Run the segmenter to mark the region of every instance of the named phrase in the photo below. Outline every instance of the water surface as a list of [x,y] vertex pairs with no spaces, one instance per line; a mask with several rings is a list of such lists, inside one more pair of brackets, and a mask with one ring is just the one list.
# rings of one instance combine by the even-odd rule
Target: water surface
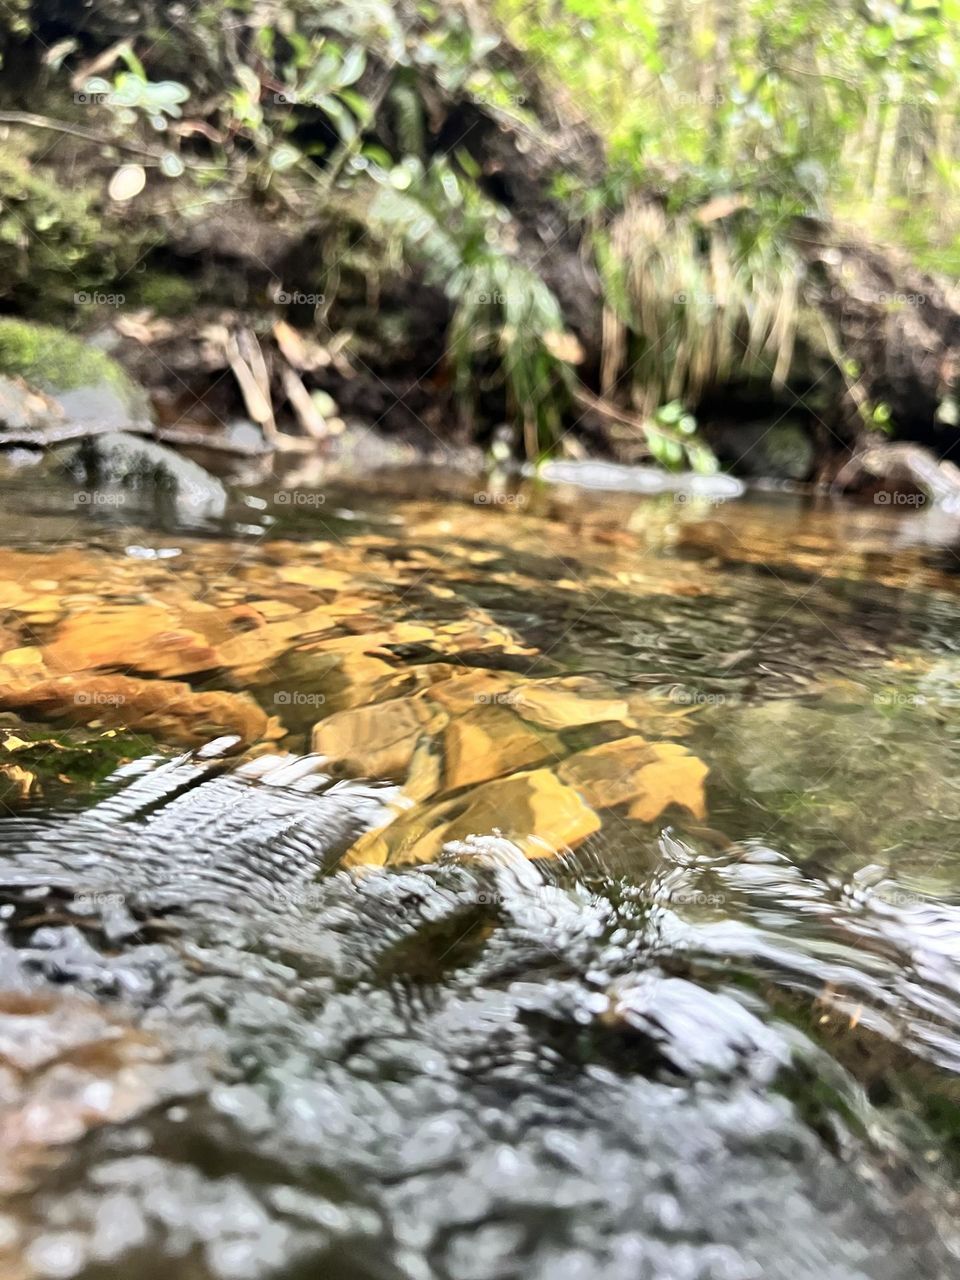
[[727,503],[482,489],[462,481],[397,478],[317,488],[304,477],[239,486],[228,520],[204,527],[123,494],[78,503],[70,488],[6,481],[0,518],[0,844],[0,1096],[3,1275],[20,1276],[501,1280],[895,1280],[956,1275],[960,1038],[960,865],[956,849],[960,610],[952,529],[929,516],[769,499]]

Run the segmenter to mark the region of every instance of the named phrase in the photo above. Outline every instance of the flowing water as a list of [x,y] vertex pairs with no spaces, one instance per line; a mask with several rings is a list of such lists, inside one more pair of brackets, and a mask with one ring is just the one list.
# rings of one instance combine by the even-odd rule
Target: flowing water
[[300,480],[238,487],[224,522],[183,524],[121,492],[84,494],[19,477],[2,485],[0,524],[0,1275],[7,1277],[388,1280],[937,1280],[959,1274],[960,1070],[960,611],[954,531],[927,515],[755,499],[730,503],[536,490],[477,492],[462,482],[394,477],[320,490]]

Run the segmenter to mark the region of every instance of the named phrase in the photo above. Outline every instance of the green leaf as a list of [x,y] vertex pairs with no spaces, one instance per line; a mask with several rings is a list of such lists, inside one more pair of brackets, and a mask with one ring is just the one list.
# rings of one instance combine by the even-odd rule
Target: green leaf
[[352,142],[357,137],[357,126],[354,118],[344,105],[335,97],[331,95],[326,95],[319,100],[317,104],[331,119],[342,141],[346,143]]
[[297,164],[301,158],[301,153],[295,146],[284,144],[273,150],[270,156],[270,164],[273,169],[279,172],[283,172]]
[[369,124],[372,118],[372,107],[369,101],[356,91],[349,89],[344,89],[339,92],[338,96],[346,105],[363,126]]
[[935,416],[937,421],[949,426],[956,427],[960,422],[960,405],[955,397],[948,395],[943,398],[938,407]]
[[366,51],[362,45],[354,45],[347,53],[340,68],[337,78],[337,84],[341,89],[356,83],[362,75],[366,66]]
[[181,177],[185,170],[184,164],[178,155],[170,151],[163,152],[160,162],[160,167],[165,176],[172,178]]
[[253,70],[245,65],[239,65],[236,70],[237,79],[242,87],[253,101],[259,100],[261,87],[259,78]]
[[655,416],[657,421],[665,425],[675,425],[679,423],[684,414],[684,408],[681,402],[677,401],[673,401],[659,407],[656,412]]
[[397,165],[390,170],[389,177],[390,182],[393,188],[399,191],[403,191],[407,190],[411,187],[413,180],[413,176],[408,168],[402,165]]

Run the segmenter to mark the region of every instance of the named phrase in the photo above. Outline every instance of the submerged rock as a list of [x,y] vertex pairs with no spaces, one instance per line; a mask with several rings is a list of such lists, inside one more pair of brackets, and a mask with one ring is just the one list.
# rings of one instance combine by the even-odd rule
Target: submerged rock
[[671,473],[649,466],[635,466],[595,460],[554,460],[544,464],[535,472],[539,478],[551,484],[564,484],[590,489],[645,494],[682,493],[715,499],[730,499],[739,497],[746,491],[743,483],[734,477],[722,474],[706,475],[691,472]]
[[196,463],[159,444],[121,431],[88,437],[80,445],[60,451],[60,460],[76,479],[95,488],[114,487],[148,491],[171,497],[179,518],[187,521],[221,516],[225,510],[227,497],[223,483]]

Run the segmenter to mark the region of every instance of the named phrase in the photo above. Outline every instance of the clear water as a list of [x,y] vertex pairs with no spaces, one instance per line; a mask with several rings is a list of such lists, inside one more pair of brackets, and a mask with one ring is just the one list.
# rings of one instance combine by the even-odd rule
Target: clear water
[[[2,662],[7,785],[0,825],[0,1191],[0,1273],[8,1276],[376,1280],[893,1280],[960,1275],[957,1205],[960,1118],[960,855],[957,851],[960,603],[952,529],[929,517],[773,500],[715,504],[536,491],[478,496],[463,482],[396,477],[325,490],[297,480],[239,487],[228,522],[190,529],[129,499],[78,506],[69,492],[19,479],[2,488],[0,575]],[[570,757],[627,736],[675,745],[706,766],[705,809],[673,802],[646,820],[592,792],[571,847],[531,859],[555,837],[560,790],[535,794],[530,769],[569,779]],[[449,666],[460,681],[480,670],[553,691],[550,714],[486,693],[419,728],[417,766],[386,748],[416,691],[441,687]],[[250,698],[274,719],[268,745],[231,742],[198,753],[205,722],[170,682]],[[140,705],[106,700],[117,674],[166,687],[173,710],[149,729]],[[373,708],[338,760],[310,751],[312,726],[364,705]],[[30,700],[22,691],[69,668],[88,699]],[[425,865],[390,831],[450,835]],[[513,738],[516,716],[547,745],[531,764]],[[601,753],[608,799],[625,787],[622,759]],[[474,786],[488,787],[486,806],[449,816]],[[368,831],[384,827],[387,854],[371,858]]]

